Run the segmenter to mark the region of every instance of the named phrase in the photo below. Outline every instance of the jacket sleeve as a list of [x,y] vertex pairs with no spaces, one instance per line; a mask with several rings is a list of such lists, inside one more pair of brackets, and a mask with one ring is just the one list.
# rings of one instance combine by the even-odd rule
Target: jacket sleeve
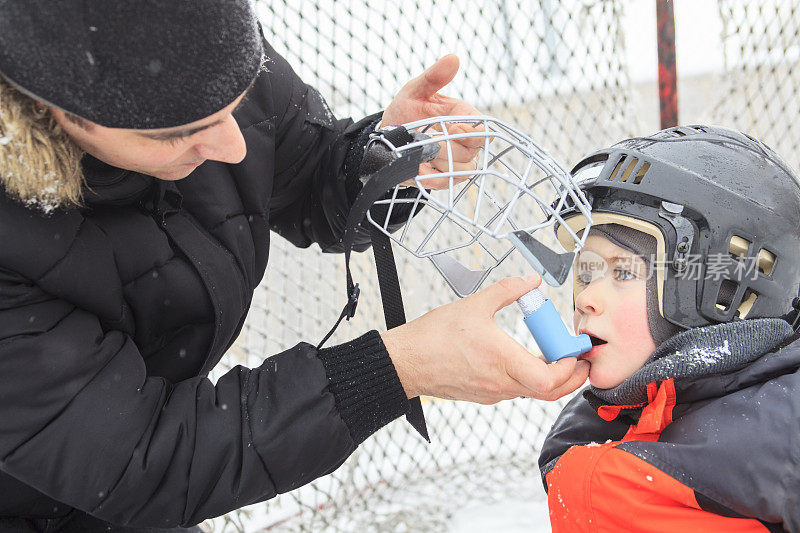
[[[358,169],[368,137],[380,121],[381,113],[369,116],[356,123],[349,119],[337,119],[317,90],[303,82],[284,59],[265,42],[266,72],[257,83],[267,86],[269,93],[257,97],[271,99],[276,131],[274,187],[270,204],[270,228],[297,246],[305,248],[316,242],[324,252],[342,252],[340,239],[345,229],[349,210],[362,186],[358,176]],[[394,211],[390,230],[395,231],[407,218],[412,208],[410,204]],[[362,224],[354,243],[354,250],[361,251],[369,247],[369,234]],[[414,187],[401,191],[401,196],[412,197],[418,192]]]
[[0,470],[55,499],[116,524],[158,527],[186,526],[295,488],[335,469],[368,434],[405,411],[407,401],[378,334],[374,331],[343,346],[317,351],[312,345],[300,344],[267,360],[258,368],[235,367],[215,384],[200,377],[176,383],[147,375],[143,359],[132,339],[118,331],[104,331],[96,316],[41,291],[35,284],[10,270],[0,271]]

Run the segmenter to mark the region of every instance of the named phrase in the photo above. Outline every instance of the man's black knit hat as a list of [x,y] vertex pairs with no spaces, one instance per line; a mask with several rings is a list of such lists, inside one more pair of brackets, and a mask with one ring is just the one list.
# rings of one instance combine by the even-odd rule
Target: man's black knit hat
[[260,32],[249,0],[0,0],[0,73],[13,85],[28,95],[78,116],[107,127],[141,129],[174,127],[203,119],[230,104],[252,83],[260,67],[263,53]]

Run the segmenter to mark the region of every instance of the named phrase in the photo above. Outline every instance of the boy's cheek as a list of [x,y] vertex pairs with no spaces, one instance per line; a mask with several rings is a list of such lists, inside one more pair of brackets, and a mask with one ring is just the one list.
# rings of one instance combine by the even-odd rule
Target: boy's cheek
[[621,328],[629,332],[633,329],[637,334],[641,331],[649,333],[646,312],[646,302],[643,294],[641,298],[630,299],[624,298],[619,299],[617,305],[615,306],[614,319],[617,329]]
[[651,353],[656,347],[648,324],[645,299],[643,294],[641,298],[630,300],[622,299],[616,309],[614,319],[616,332],[619,339],[624,339],[626,347],[626,356],[635,360]]

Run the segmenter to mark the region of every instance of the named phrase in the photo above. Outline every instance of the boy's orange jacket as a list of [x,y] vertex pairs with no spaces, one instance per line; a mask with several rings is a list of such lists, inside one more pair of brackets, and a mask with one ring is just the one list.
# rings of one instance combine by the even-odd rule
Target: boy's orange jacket
[[553,532],[702,532],[800,531],[800,342],[797,333],[766,354],[759,354],[746,364],[728,368],[713,361],[691,375],[652,380],[644,386],[645,401],[630,405],[609,404],[600,399],[593,388],[574,398],[562,412],[545,441],[539,462],[548,497]]

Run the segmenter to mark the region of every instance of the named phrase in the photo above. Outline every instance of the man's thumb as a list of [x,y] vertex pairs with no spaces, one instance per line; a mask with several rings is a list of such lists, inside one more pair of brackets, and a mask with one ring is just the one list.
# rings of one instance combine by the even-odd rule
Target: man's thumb
[[425,99],[432,96],[451,81],[455,76],[459,68],[459,61],[458,57],[452,54],[448,54],[440,59],[426,70],[418,77],[410,81],[408,85],[409,95],[413,98],[420,98]]

